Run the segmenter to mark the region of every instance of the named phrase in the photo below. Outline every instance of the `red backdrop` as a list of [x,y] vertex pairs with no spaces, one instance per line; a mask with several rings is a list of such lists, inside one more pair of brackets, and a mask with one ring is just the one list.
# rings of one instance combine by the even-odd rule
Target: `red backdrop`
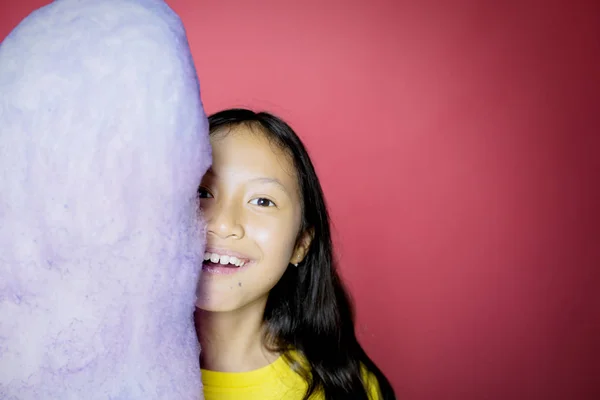
[[[213,1],[171,0],[171,4],[185,22],[201,80],[204,104],[209,112],[234,105],[270,110],[289,120],[305,140],[317,166],[331,208],[341,267],[356,300],[360,335],[365,346],[391,380],[401,399],[600,399],[600,298],[597,294],[600,238],[597,218],[600,116],[600,12],[595,2],[472,2],[329,1]],[[4,37],[29,12],[48,1],[24,0],[1,4],[0,37]]]

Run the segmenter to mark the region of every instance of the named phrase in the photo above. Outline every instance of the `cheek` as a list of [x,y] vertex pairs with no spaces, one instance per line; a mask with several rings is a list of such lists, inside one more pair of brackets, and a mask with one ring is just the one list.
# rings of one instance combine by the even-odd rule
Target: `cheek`
[[248,224],[247,233],[252,239],[261,249],[263,258],[275,259],[284,259],[286,266],[295,244],[296,234],[296,230],[291,218],[271,218],[257,216]]

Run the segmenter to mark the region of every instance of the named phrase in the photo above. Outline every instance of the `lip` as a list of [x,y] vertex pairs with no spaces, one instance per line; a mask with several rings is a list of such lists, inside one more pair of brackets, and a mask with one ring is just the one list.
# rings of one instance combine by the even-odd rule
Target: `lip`
[[205,264],[203,261],[202,268],[202,274],[226,275],[230,275],[235,274],[241,272],[254,264],[255,262],[251,261],[246,263],[240,267],[229,267],[219,266],[216,264]]
[[237,252],[223,248],[213,247],[206,246],[204,253],[213,253],[221,255],[226,255],[231,257],[235,257],[243,261],[244,261],[244,265],[240,267],[230,267],[218,266],[218,264],[213,264],[212,262],[209,266],[203,259],[202,268],[203,273],[218,275],[228,275],[235,274],[244,270],[253,265],[255,260],[247,255],[243,253]]
[[[244,261],[246,263],[250,263],[255,260],[254,259],[245,254],[229,250],[222,248],[210,247],[206,247],[204,251],[204,253],[213,253],[221,255],[226,255],[230,257],[235,257],[239,259]],[[239,267],[242,268],[244,267]]]

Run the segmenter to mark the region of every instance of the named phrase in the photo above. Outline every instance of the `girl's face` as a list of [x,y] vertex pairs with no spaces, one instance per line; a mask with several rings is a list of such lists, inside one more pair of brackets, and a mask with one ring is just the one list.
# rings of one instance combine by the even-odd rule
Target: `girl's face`
[[295,170],[290,157],[270,142],[259,130],[241,125],[212,135],[213,166],[206,174],[199,188],[200,204],[207,226],[207,246],[198,291],[197,307],[202,310],[222,312],[237,310],[252,304],[264,306],[269,292],[281,277],[290,263],[299,263],[305,255],[310,243],[307,234],[299,235],[301,220],[301,200]]

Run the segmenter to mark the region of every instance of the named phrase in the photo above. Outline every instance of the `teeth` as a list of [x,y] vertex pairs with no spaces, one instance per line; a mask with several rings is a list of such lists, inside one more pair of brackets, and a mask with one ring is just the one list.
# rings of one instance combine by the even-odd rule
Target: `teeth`
[[213,263],[217,263],[223,265],[231,264],[240,267],[244,265],[245,261],[239,259],[233,256],[221,255],[214,253],[205,252],[204,257],[205,262],[209,260]]

